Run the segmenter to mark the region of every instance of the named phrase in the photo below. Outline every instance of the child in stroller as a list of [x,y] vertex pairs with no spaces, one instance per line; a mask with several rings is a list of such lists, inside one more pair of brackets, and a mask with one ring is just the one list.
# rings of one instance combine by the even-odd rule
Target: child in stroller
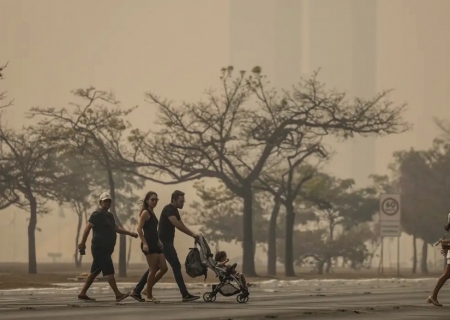
[[242,284],[244,284],[247,290],[250,285],[251,287],[251,284],[246,282],[245,276],[241,273],[240,273],[235,270],[237,263],[232,266],[226,264],[230,261],[229,260],[225,251],[220,251],[216,253],[215,257],[215,261],[217,262],[216,266],[221,267],[225,267],[227,272],[236,276],[240,278]]
[[220,283],[212,286],[212,292],[206,292],[203,296],[204,302],[214,302],[218,293],[226,297],[237,295],[236,299],[238,303],[246,303],[249,299],[249,293],[247,284],[244,276],[236,271],[235,269],[237,265],[236,263],[230,266],[226,266],[227,260],[226,253],[220,253],[216,254],[216,257],[223,261],[215,261],[209,247],[204,238],[201,235],[196,242],[196,246],[198,246],[202,261],[207,268],[215,272],[216,275],[219,279]]

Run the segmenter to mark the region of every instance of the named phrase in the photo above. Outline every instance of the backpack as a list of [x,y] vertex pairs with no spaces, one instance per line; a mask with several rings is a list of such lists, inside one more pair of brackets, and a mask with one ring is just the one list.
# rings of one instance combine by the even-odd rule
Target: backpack
[[196,248],[190,248],[190,250],[186,258],[185,263],[186,272],[191,278],[195,278],[204,275],[206,281],[207,275],[207,267],[203,265],[200,254],[199,250]]

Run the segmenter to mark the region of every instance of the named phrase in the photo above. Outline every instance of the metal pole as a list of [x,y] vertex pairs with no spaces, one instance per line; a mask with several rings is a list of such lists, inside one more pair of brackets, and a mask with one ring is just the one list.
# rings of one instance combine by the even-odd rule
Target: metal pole
[[381,273],[383,276],[384,272],[384,237],[381,237],[381,259],[380,257],[381,263]]
[[17,261],[16,260],[16,254],[15,256],[16,249],[15,251],[16,246],[15,244],[17,240],[16,239],[16,212],[14,212],[13,215],[13,262]]
[[397,275],[399,278],[400,274],[400,236],[398,236],[397,239]]

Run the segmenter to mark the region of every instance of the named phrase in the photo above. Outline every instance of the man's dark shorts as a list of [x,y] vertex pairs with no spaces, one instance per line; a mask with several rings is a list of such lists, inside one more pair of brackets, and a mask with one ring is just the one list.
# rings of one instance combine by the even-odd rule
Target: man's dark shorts
[[112,255],[113,251],[109,250],[104,250],[95,248],[91,248],[92,256],[93,256],[93,260],[91,268],[91,273],[98,274],[102,272],[103,276],[114,275],[115,273],[114,265],[112,259]]

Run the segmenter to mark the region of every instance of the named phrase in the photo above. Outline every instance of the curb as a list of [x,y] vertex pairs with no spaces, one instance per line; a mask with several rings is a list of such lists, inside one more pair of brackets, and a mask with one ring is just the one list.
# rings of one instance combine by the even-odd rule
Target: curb
[[[264,281],[254,282],[252,288],[267,289],[271,289],[291,287],[328,286],[341,285],[361,285],[375,283],[380,284],[399,283],[397,284],[416,283],[420,283],[437,280],[434,278],[421,278],[415,279],[393,278],[373,278],[371,279],[316,279],[306,280],[302,279],[294,280],[276,280],[276,279]],[[34,288],[25,288],[0,290],[0,295],[16,294],[27,295],[31,295],[40,293],[44,293],[68,292],[80,290],[84,283],[54,283],[53,285],[60,287]],[[154,289],[162,290],[175,291],[179,290],[176,283],[157,283]],[[103,292],[112,291],[108,283],[100,282],[94,282],[90,290],[99,290]],[[187,289],[205,289],[217,283],[186,283]],[[131,291],[137,283],[126,282],[122,283],[117,283],[120,291]]]

